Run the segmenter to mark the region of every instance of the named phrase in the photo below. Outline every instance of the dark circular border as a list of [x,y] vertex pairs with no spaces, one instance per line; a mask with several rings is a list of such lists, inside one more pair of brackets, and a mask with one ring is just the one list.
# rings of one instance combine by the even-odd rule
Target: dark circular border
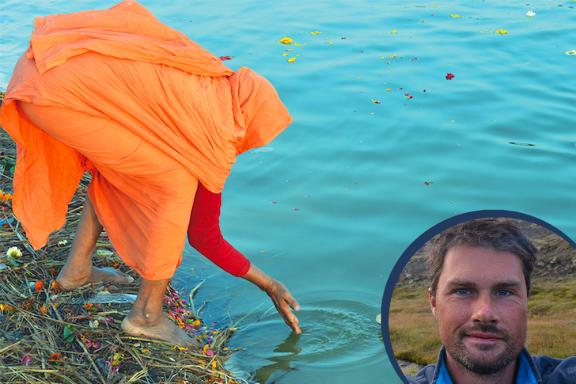
[[387,355],[395,371],[405,384],[409,383],[407,379],[401,370],[394,356],[389,331],[389,313],[392,296],[395,287],[404,268],[414,253],[418,251],[429,240],[439,233],[455,225],[468,221],[477,219],[502,217],[522,220],[537,224],[553,232],[568,242],[572,247],[576,248],[576,243],[561,231],[548,223],[533,216],[515,211],[499,210],[480,210],[465,213],[451,217],[433,226],[423,233],[409,245],[395,265],[388,278],[382,300],[381,309],[381,329]]

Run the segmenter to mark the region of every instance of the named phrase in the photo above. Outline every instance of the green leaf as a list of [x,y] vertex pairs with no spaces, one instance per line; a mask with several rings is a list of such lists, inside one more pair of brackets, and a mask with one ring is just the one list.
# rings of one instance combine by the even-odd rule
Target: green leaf
[[64,341],[67,343],[72,343],[74,340],[75,336],[73,327],[69,325],[66,325],[64,328],[63,333]]

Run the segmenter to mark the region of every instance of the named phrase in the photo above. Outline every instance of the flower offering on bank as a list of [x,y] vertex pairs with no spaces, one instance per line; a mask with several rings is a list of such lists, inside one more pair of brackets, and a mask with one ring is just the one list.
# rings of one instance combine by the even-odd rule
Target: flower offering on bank
[[20,249],[18,247],[14,246],[8,249],[6,253],[7,256],[13,258],[18,258],[22,257],[22,253]]

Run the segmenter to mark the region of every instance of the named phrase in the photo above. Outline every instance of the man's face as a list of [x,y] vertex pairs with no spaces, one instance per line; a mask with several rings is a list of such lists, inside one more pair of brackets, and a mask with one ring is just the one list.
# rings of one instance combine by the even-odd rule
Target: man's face
[[455,246],[447,252],[435,295],[429,294],[429,300],[438,323],[440,339],[448,354],[448,358],[456,361],[469,370],[478,374],[491,374],[499,371],[515,360],[525,343],[527,323],[527,291],[520,258],[514,254],[483,248],[464,246]]

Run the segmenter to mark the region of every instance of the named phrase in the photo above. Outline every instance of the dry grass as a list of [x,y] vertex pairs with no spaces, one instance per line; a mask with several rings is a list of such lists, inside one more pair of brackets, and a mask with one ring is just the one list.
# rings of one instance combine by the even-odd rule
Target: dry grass
[[390,337],[395,356],[398,359],[422,365],[430,364],[436,361],[437,356],[440,345],[440,341],[437,335],[436,324],[430,310],[426,294],[426,285],[407,287],[399,287],[395,289],[390,307]]
[[[101,297],[112,298],[120,294],[136,294],[137,283],[120,288],[110,284],[94,284],[72,292],[62,292],[52,281],[65,260],[81,212],[85,193],[89,180],[85,178],[69,207],[66,226],[51,236],[49,243],[41,250],[35,251],[26,240],[22,230],[12,213],[10,201],[0,201],[0,382],[7,383],[225,383],[235,384],[243,381],[232,378],[222,365],[230,352],[225,345],[233,329],[210,329],[193,310],[193,291],[190,295],[190,305],[175,291],[170,289],[166,297],[166,311],[199,343],[195,349],[176,348],[160,341],[131,337],[121,332],[120,322],[130,309],[131,303],[116,303],[109,299],[102,303],[90,303],[97,294]],[[14,162],[15,152],[13,144],[6,134],[0,130],[0,189],[6,193],[12,191],[11,166]],[[121,265],[104,233],[97,244],[96,265],[112,265],[128,273],[133,273]],[[17,247],[23,251],[21,257],[7,257],[6,252],[9,247]]]

